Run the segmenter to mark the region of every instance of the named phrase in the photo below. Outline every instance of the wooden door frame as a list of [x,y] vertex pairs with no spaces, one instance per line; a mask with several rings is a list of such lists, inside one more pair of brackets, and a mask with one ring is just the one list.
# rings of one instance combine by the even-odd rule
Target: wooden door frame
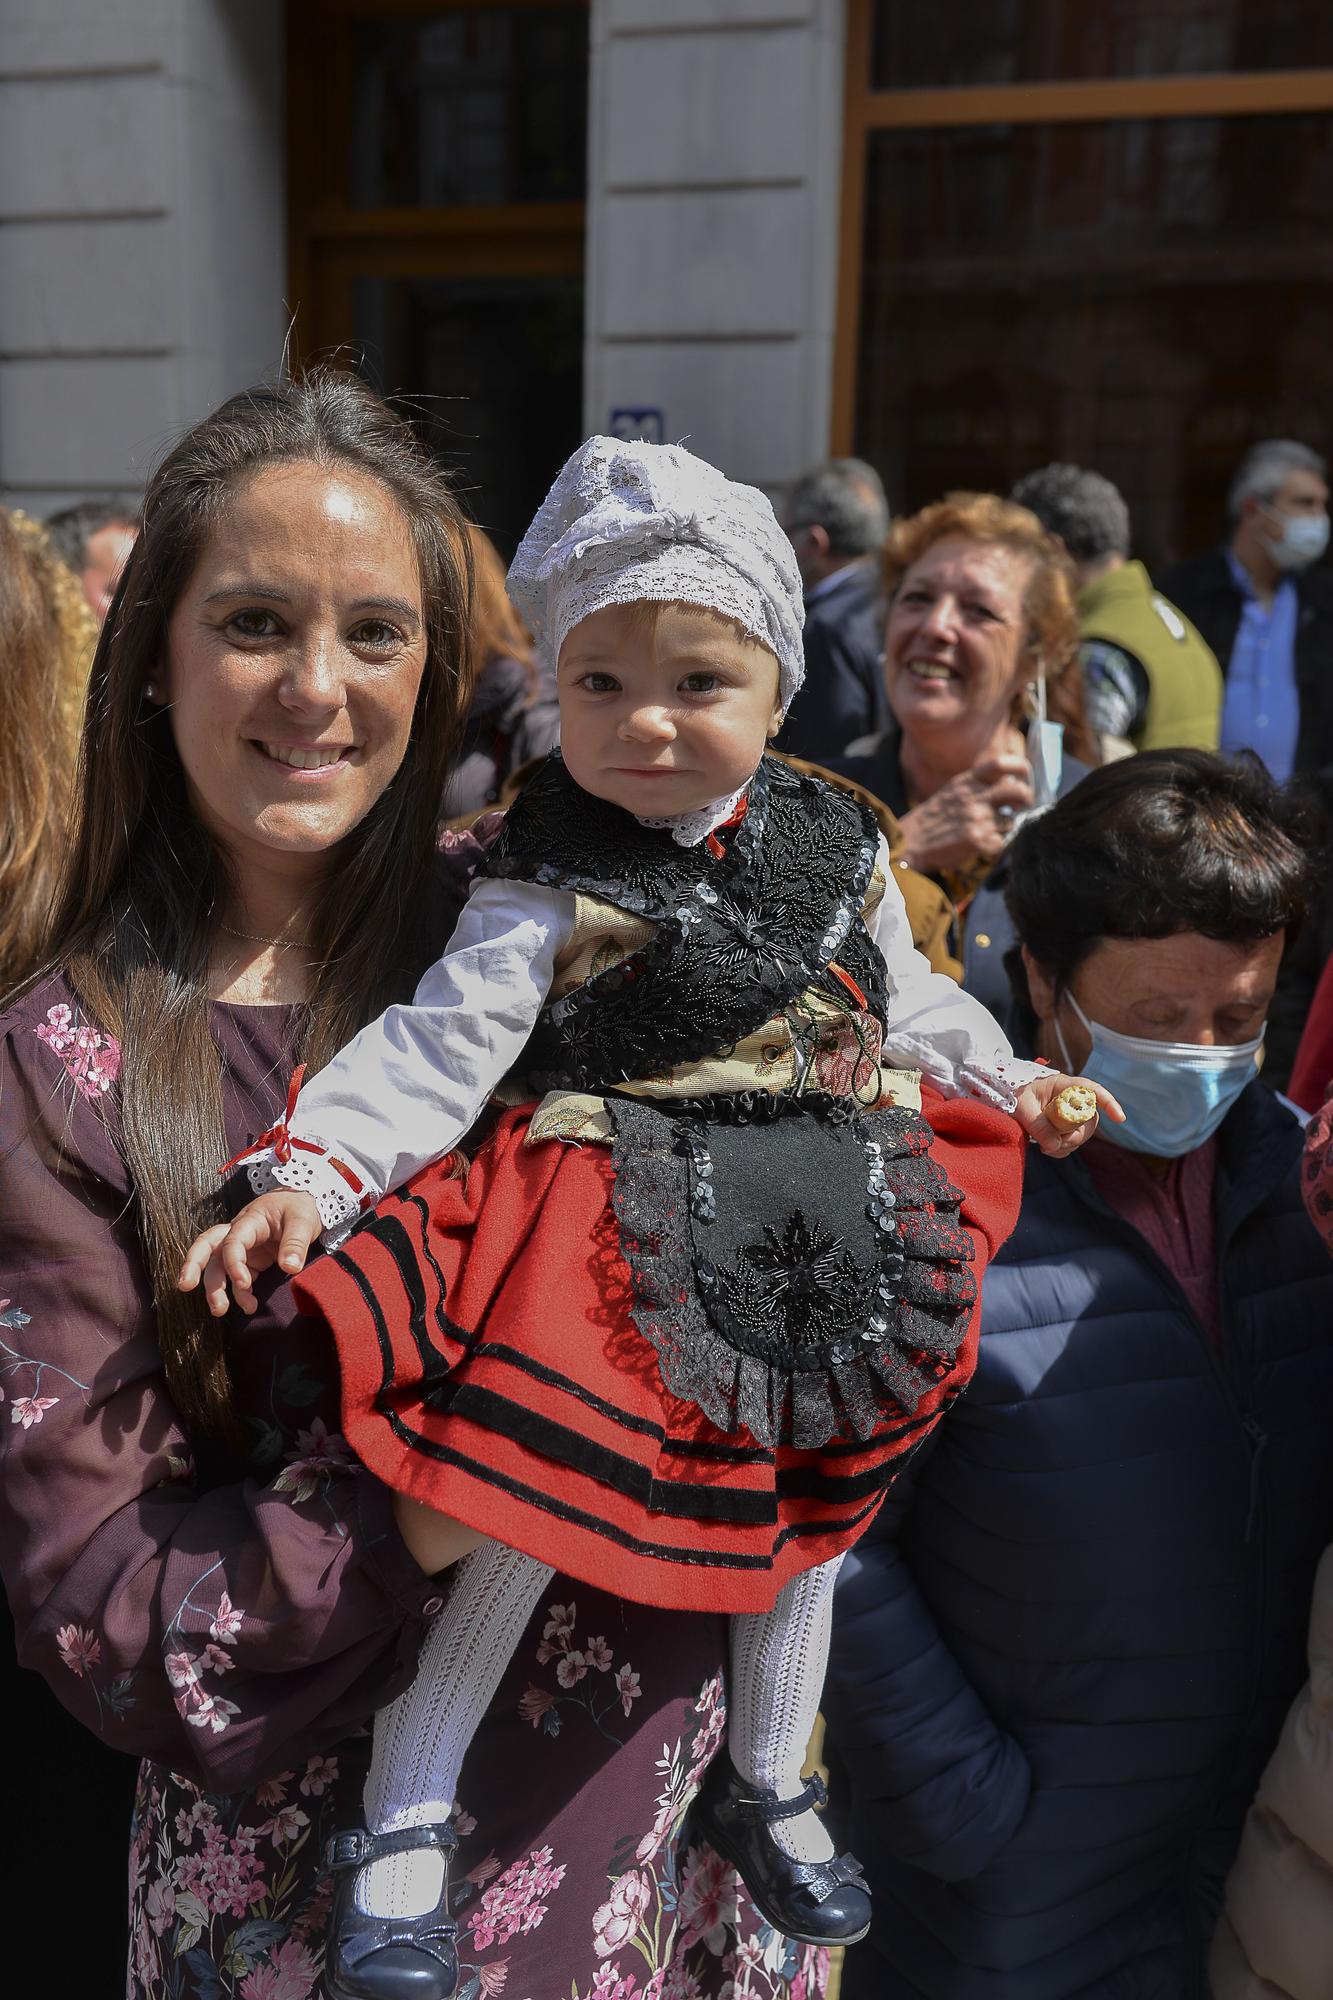
[[875,91],[870,83],[874,0],[847,0],[843,147],[832,395],[831,451],[840,456],[854,452],[869,136],[874,131],[939,129],[990,125],[1256,115],[1333,110],[1333,69],[1017,83],[1012,85]]

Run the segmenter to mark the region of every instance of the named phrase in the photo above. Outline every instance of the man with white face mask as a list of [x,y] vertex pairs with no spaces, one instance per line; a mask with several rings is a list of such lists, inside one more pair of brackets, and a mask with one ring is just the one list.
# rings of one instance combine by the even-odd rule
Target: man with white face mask
[[1226,679],[1221,735],[1222,751],[1255,750],[1278,780],[1333,767],[1333,580],[1319,564],[1329,544],[1329,491],[1324,460],[1303,443],[1271,439],[1253,447],[1239,466],[1228,496],[1230,543],[1168,569],[1159,580],[1161,590],[1189,616],[1216,653]]

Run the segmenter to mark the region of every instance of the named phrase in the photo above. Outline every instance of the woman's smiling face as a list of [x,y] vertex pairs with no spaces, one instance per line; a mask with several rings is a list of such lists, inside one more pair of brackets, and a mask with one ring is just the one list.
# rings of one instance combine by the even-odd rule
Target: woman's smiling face
[[981,542],[965,535],[948,535],[933,543],[903,575],[889,611],[885,650],[885,677],[889,704],[904,733],[946,737],[956,730],[970,738],[1002,724],[1028,672],[1026,594],[1036,564],[1031,553],[999,543]]
[[156,695],[170,704],[173,733],[195,812],[234,861],[256,847],[297,856],[328,852],[358,824],[391,781],[405,755],[427,650],[419,563],[406,517],[387,487],[350,469],[295,462],[260,471],[230,497],[171,616]]

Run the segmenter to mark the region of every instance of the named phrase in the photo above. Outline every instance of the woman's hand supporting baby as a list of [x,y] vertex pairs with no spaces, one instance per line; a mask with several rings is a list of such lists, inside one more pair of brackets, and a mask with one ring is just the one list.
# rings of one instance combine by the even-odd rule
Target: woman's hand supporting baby
[[1053,1070],[1023,1086],[1017,1093],[1014,1115],[1030,1139],[1050,1158],[1064,1158],[1084,1144],[1097,1130],[1101,1114],[1123,1124],[1125,1114],[1115,1097],[1101,1084]]
[[314,1198],[305,1192],[277,1187],[255,1198],[228,1224],[216,1224],[197,1237],[186,1256],[178,1280],[179,1289],[188,1293],[202,1283],[208,1311],[219,1318],[229,1310],[228,1280],[237,1305],[247,1314],[254,1314],[258,1303],[253,1287],[255,1277],[276,1263],[287,1276],[303,1270],[311,1247],[324,1227]]

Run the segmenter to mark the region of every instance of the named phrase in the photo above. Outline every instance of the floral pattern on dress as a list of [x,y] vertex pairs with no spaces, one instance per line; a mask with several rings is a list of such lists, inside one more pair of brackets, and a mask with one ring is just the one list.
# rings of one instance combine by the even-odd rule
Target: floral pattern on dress
[[594,1948],[601,1963],[585,1993],[573,1981],[569,2000],[702,2000],[705,1994],[720,1993],[724,2000],[815,2000],[827,1990],[829,1952],[796,1944],[759,1919],[731,1867],[706,1844],[688,1844],[687,1816],[709,1764],[722,1745],[727,1712],[720,1675],[707,1680],[686,1719],[686,1730],[674,1746],[665,1745],[657,1766],[662,1783],[655,1818],[626,1865],[624,1840],[612,1851],[608,1899],[593,1913]]
[[[5,1335],[16,1333],[31,1323],[31,1316],[6,1299],[0,1299],[0,1375],[10,1381],[9,1412],[11,1424],[26,1432],[42,1422],[47,1412],[59,1404],[60,1395],[42,1395],[45,1377],[49,1375],[78,1391],[86,1401],[90,1392],[88,1385],[51,1363],[21,1351]],[[21,1380],[25,1393],[13,1394],[14,1385]],[[0,1404],[5,1400],[5,1391],[0,1387]]]
[[290,1492],[296,1505],[323,1492],[332,1477],[352,1469],[357,1462],[341,1434],[329,1432],[322,1418],[315,1417],[309,1429],[299,1429],[295,1448],[288,1455],[288,1461],[283,1470],[272,1482],[274,1492]]
[[223,1587],[215,1610],[201,1612],[208,1620],[206,1644],[192,1653],[182,1621],[187,1612],[201,1613],[194,1595],[216,1570],[209,1570],[193,1584],[163,1634],[164,1668],[178,1714],[191,1727],[222,1735],[242,1709],[206,1683],[206,1675],[219,1679],[234,1670],[236,1664],[226,1645],[237,1637],[244,1615]]
[[94,1102],[108,1094],[118,1078],[121,1059],[119,1044],[111,1035],[95,1028],[67,1003],[60,1003],[48,1008],[44,1021],[35,1024],[34,1032],[61,1060],[67,1074],[80,1094]]
[[613,1729],[604,1726],[617,1708],[626,1719],[641,1692],[640,1676],[627,1660],[616,1666],[614,1652],[603,1635],[588,1635],[579,1646],[574,1642],[578,1607],[574,1603],[549,1605],[546,1625],[535,1657],[541,1666],[554,1662],[557,1691],[530,1682],[518,1705],[519,1717],[552,1738],[560,1734],[565,1709],[583,1710],[602,1734],[618,1740]]
[[98,1671],[102,1665],[101,1641],[90,1628],[67,1624],[57,1628],[55,1636],[56,1647],[62,1664],[89,1687],[95,1699],[99,1722],[105,1722],[107,1718],[122,1719],[135,1704],[135,1698],[130,1691],[133,1685],[133,1673],[123,1673],[108,1681],[104,1673]]
[[[694,1698],[663,1710],[673,1723],[657,1763],[656,1807],[647,1825],[648,1795],[641,1786],[624,1797],[622,1831],[613,1832],[600,1900],[586,1888],[571,1905],[571,1863],[606,1836],[597,1817],[538,1846],[500,1857],[484,1825],[460,1801],[452,1817],[460,1842],[451,1872],[449,1906],[458,1926],[459,2000],[821,2000],[827,1986],[828,1954],[780,1939],[757,1918],[726,1863],[689,1837],[688,1807],[726,1728],[721,1676],[714,1674]],[[186,1779],[148,1764],[142,1772],[133,1835],[131,2000],[323,2000],[322,1968],[331,1890],[317,1863],[327,1834],[356,1822],[369,1738],[352,1739],[345,1754],[317,1755],[235,1799],[205,1793]],[[536,1717],[537,1740],[556,1758],[577,1738],[604,1760],[620,1750],[617,1733],[638,1721],[632,1696],[629,1715],[615,1692],[615,1648],[578,1624],[576,1603],[551,1604],[536,1651],[541,1690],[562,1705]],[[509,1711],[521,1740],[531,1743],[522,1665],[517,1661]],[[564,1690],[558,1668],[576,1652],[594,1661]],[[552,1712],[560,1717],[554,1732],[543,1727]]]
[[[17,1425],[19,1434],[11,1443],[20,1444],[22,1435],[43,1421],[48,1411],[58,1406],[61,1396],[40,1393],[47,1374],[78,1391],[87,1401],[89,1386],[53,1364],[23,1351],[8,1338],[31,1324],[31,1316],[7,1299],[0,1299],[0,1375],[10,1381],[9,1412],[12,1427]],[[100,1721],[110,1717],[120,1719],[136,1704],[130,1691],[134,1675],[125,1672],[108,1681],[102,1671],[101,1642],[91,1628],[68,1623],[59,1627],[55,1635],[56,1650],[63,1665],[88,1686],[95,1700]],[[22,1382],[27,1393],[15,1395],[14,1383]],[[0,1404],[5,1401],[5,1390],[0,1387]]]
[[132,1942],[132,1992],[151,2000],[308,2000],[318,1991],[329,1897],[327,1885],[311,1886],[306,1850],[318,1853],[319,1800],[337,1773],[336,1758],[314,1757],[299,1772],[285,1771],[242,1800],[207,1794],[183,1778],[146,1764],[141,1775],[131,1844],[131,1884],[137,1910]]

